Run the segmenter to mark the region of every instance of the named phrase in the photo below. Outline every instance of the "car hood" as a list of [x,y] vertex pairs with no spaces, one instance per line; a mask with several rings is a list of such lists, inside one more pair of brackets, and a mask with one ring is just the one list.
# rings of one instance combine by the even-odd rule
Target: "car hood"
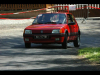
[[40,29],[38,30],[43,29],[59,29],[63,27],[64,27],[65,24],[39,24],[35,25],[31,25],[25,28],[28,29],[33,29],[31,30],[35,29],[33,30],[37,29],[36,30]]

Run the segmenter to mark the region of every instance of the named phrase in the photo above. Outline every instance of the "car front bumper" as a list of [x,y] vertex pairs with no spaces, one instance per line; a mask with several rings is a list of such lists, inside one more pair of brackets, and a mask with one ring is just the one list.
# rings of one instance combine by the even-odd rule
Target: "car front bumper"
[[[65,34],[23,34],[23,38],[25,43],[63,43]],[[36,39],[33,37],[38,36],[42,36],[40,35],[45,35],[49,37],[50,38],[44,39]]]

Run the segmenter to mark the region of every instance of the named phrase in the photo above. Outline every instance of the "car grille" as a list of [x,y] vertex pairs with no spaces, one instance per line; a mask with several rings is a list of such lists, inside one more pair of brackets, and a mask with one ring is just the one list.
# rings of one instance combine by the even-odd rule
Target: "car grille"
[[51,34],[52,31],[50,30],[32,30],[32,34]]

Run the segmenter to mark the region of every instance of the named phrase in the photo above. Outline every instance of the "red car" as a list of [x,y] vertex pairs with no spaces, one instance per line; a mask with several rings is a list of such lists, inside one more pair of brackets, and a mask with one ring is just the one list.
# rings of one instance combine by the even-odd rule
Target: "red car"
[[24,29],[23,38],[25,43],[25,47],[27,48],[31,47],[31,43],[42,44],[46,44],[55,43],[62,44],[62,46],[65,50],[67,47],[67,43],[69,42],[73,42],[73,43],[75,47],[79,47],[80,45],[80,30],[77,22],[74,17],[71,13],[57,12],[55,13],[47,13],[39,14],[33,22],[32,25],[29,26]]

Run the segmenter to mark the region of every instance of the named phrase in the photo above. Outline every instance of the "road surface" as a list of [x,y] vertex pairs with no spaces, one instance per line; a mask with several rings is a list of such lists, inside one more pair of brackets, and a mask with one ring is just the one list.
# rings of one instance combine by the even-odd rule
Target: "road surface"
[[[87,60],[84,58],[80,58],[78,55],[78,50],[82,48],[89,47],[100,47],[100,21],[98,20],[87,20],[87,23],[82,25],[81,20],[77,20],[79,24],[81,32],[81,46],[78,48],[74,48],[73,43],[68,43],[68,48],[63,50],[60,44],[49,44],[45,45],[39,44],[32,44],[32,47],[30,48],[25,48],[23,38],[23,31],[25,27],[31,24],[32,20],[27,21],[29,22],[23,23],[18,23],[13,24],[7,23],[8,24],[4,23],[0,24],[0,70],[18,70],[27,71],[25,70],[32,71],[100,71],[100,65],[92,65],[83,61]],[[0,21],[1,23],[1,19]]]

